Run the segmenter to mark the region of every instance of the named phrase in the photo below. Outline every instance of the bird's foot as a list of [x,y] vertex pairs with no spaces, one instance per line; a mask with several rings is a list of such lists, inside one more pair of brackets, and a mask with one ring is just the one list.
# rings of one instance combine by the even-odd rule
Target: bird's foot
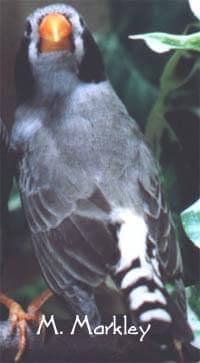
[[[32,301],[28,307],[26,313],[24,310],[19,304],[12,299],[3,294],[0,294],[0,303],[4,304],[9,310],[9,319],[11,326],[11,334],[13,334],[18,327],[19,333],[19,338],[18,351],[15,357],[15,362],[19,362],[24,352],[26,347],[28,322],[35,323],[33,324],[39,325],[41,317],[40,308],[45,302],[45,301],[51,297],[53,293],[49,290],[45,290],[41,295]],[[43,341],[45,336],[45,328],[42,332]]]

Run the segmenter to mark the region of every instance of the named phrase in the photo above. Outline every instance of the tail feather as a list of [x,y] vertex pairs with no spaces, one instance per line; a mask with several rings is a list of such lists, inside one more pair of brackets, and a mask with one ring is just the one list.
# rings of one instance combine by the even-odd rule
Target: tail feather
[[167,292],[162,279],[159,262],[157,257],[156,242],[152,241],[148,238],[148,229],[144,219],[140,216],[134,214],[129,210],[120,210],[117,215],[116,211],[112,222],[119,223],[117,233],[118,245],[120,253],[120,258],[115,270],[114,278],[116,282],[123,294],[133,321],[139,324],[151,323],[152,327],[152,331],[156,333],[167,332],[169,328],[180,336],[180,330],[187,331],[186,336],[190,340],[192,336],[191,330],[187,322],[185,314],[179,308]]
[[151,265],[143,267],[141,266],[135,267],[137,261],[133,261],[129,268],[116,272],[115,279],[118,284],[123,292],[130,311],[135,319],[141,324],[150,323],[158,328],[166,329],[172,321],[168,307],[168,303],[165,294],[163,285],[159,277],[155,274]]

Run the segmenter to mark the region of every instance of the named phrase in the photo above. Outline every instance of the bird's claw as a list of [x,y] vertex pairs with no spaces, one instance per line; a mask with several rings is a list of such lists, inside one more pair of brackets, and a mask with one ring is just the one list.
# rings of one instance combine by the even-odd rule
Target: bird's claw
[[[9,310],[10,332],[12,334],[14,334],[18,328],[19,340],[18,349],[17,353],[15,357],[15,362],[19,362],[25,350],[26,346],[27,338],[28,322],[34,323],[38,326],[40,322],[41,316],[39,309],[41,305],[45,300],[44,297],[49,297],[50,293],[46,294],[42,294],[43,299],[39,298],[35,299],[29,306],[26,313],[20,305],[12,299],[3,294],[0,294],[0,303],[4,304]],[[42,332],[43,339],[45,336],[45,328]]]
[[36,322],[38,325],[40,321],[40,314],[38,311],[33,313],[29,311],[29,307],[27,312],[25,312],[21,306],[17,303],[13,301],[10,306],[9,319],[11,326],[11,334],[15,333],[15,332],[18,327],[19,335],[19,340],[18,351],[15,357],[15,362],[18,362],[21,358],[25,350],[26,346],[27,337],[28,321],[32,322]]

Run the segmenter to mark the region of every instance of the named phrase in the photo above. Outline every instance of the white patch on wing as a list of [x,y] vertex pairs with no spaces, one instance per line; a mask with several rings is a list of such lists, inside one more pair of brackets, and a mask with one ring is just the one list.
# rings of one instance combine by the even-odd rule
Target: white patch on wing
[[146,322],[148,322],[154,319],[167,322],[171,322],[171,320],[172,320],[170,316],[164,309],[157,308],[145,312],[140,315],[140,320],[145,323]]
[[120,251],[121,257],[117,268],[117,272],[125,269],[130,267],[132,263],[135,259],[139,258],[141,265],[147,265],[146,258],[146,239],[148,230],[146,224],[144,220],[141,216],[135,214],[132,210],[120,208],[113,211],[111,218],[112,222],[120,222],[121,224],[120,230],[118,232],[118,246]]

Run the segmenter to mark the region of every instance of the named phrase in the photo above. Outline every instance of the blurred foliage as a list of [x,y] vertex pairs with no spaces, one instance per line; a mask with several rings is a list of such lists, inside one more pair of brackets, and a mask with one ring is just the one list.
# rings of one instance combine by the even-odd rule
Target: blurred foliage
[[[110,11],[111,31],[107,35],[95,34],[103,53],[109,78],[120,97],[126,105],[130,113],[138,122],[152,146],[161,166],[161,177],[163,181],[178,231],[184,262],[186,284],[191,285],[200,279],[199,263],[200,259],[196,250],[190,243],[183,233],[180,222],[180,212],[190,205],[198,198],[199,184],[199,118],[200,113],[199,84],[199,56],[194,52],[175,51],[169,54],[158,55],[151,51],[141,41],[133,41],[128,38],[128,35],[149,32],[167,32],[181,34],[187,29],[187,33],[192,32],[192,28],[187,26],[195,20],[186,1],[162,1],[152,0],[132,1],[108,0],[107,5]],[[8,265],[4,278],[5,289],[22,303],[26,303],[41,291],[44,283],[41,279],[39,267],[33,268],[34,262],[33,252],[24,216],[20,206],[18,192],[15,184],[9,204],[10,212],[10,224],[8,236],[4,249],[4,266]],[[200,301],[200,291],[198,285],[190,288],[189,299],[191,308],[200,317],[198,301]],[[11,262],[13,257],[19,256],[18,264],[19,276],[18,282],[8,286],[7,281],[15,274],[14,267]],[[24,258],[31,257],[30,269],[33,275],[25,283]]]
[[192,242],[200,248],[200,199],[193,204],[193,205],[188,208],[181,214],[182,222],[185,232]]
[[[200,306],[199,302],[200,290],[200,284],[196,284],[196,286],[189,287],[187,290],[188,298],[190,305],[195,313],[197,314],[200,319]],[[200,324],[199,326],[199,331],[200,329]]]
[[188,302],[188,317],[190,324],[192,327],[195,337],[194,342],[193,344],[197,346],[199,349],[200,345],[200,303],[199,305],[200,299],[200,284],[196,284],[196,286],[188,287],[186,290],[186,294]]
[[[190,179],[196,177],[196,184],[193,192],[198,193],[199,178],[198,172],[199,162],[198,158],[199,154],[198,144],[199,140],[199,123],[200,107],[199,88],[195,81],[197,79],[199,83],[200,59],[199,55],[200,45],[200,22],[187,26],[187,27],[184,35],[174,35],[166,33],[149,33],[130,36],[131,39],[143,39],[152,51],[159,53],[168,51],[172,49],[177,49],[168,61],[160,78],[160,89],[157,99],[147,120],[145,134],[147,139],[151,145],[158,160],[162,162],[162,155],[163,149],[165,146],[162,142],[163,136],[167,137],[167,142],[173,144],[183,157],[183,135],[178,135],[174,122],[180,109],[187,111],[188,116],[193,115],[197,116],[196,124],[190,125],[190,129],[196,126],[197,136],[195,145],[197,149],[187,149],[187,154],[196,158],[190,161],[197,160],[196,169],[197,174],[188,174]],[[180,186],[187,182],[184,178],[179,182],[175,159],[171,159],[167,168],[162,163],[164,182],[170,194],[173,186],[176,191],[174,218],[177,228],[177,233],[180,240],[182,236],[178,211],[179,201],[181,207],[183,198],[179,192]],[[198,201],[182,213],[182,220],[184,228],[191,241],[193,241],[199,248],[200,238],[200,198]],[[196,344],[200,347],[200,292],[199,285],[188,288],[188,310],[190,322],[195,333]],[[195,282],[200,280],[199,269],[200,255],[197,249],[196,269],[192,271]],[[185,168],[188,159],[179,160],[181,168]],[[185,258],[184,264],[185,272],[191,267]],[[168,116],[171,112],[173,116],[170,124]],[[191,186],[188,182],[188,189],[191,194]],[[186,252],[185,246],[182,245],[182,252]],[[187,123],[192,119],[188,117]],[[188,138],[187,133],[184,137]],[[172,296],[174,292],[172,287]],[[191,31],[195,28],[195,32]],[[181,121],[183,125],[184,119]]]
[[12,212],[21,208],[21,203],[20,196],[18,192],[16,180],[14,178],[13,186],[9,201],[8,206],[9,211]]
[[[158,90],[143,74],[137,67],[133,65],[131,54],[124,46],[124,44],[120,42],[119,37],[113,32],[109,37],[96,34],[96,39],[100,45],[102,51],[105,57],[107,72],[115,89],[117,90],[118,94],[128,108],[131,115],[139,121],[141,128],[144,128],[144,123],[158,95]],[[112,64],[116,64],[115,68]]]

